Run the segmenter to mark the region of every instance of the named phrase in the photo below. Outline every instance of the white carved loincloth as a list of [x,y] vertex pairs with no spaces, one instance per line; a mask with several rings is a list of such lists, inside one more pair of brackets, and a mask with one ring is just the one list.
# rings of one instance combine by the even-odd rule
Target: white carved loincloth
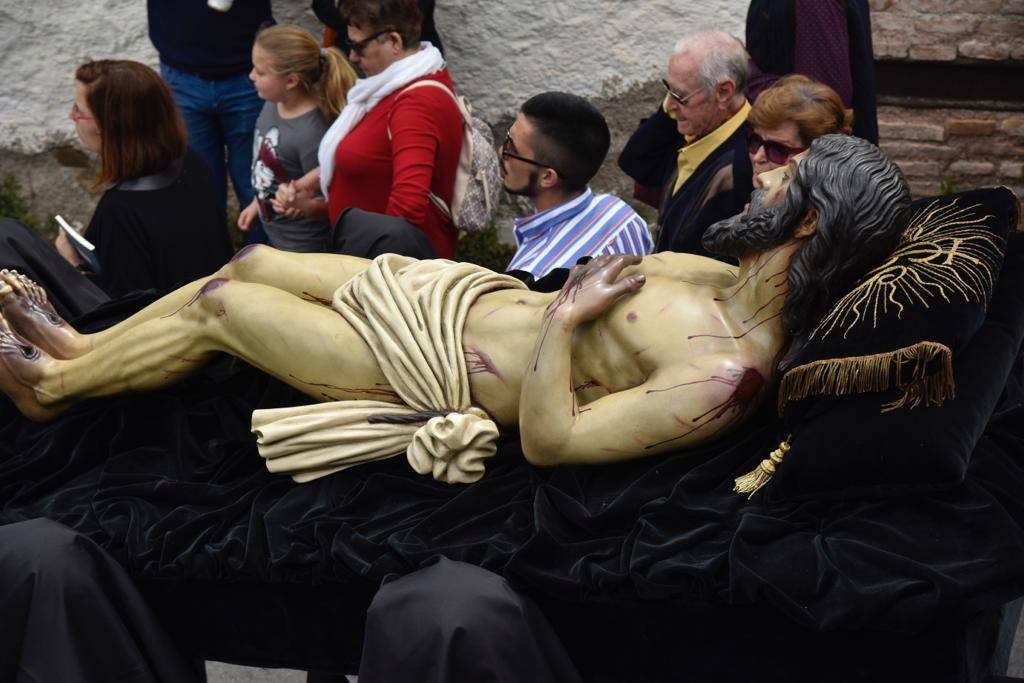
[[[495,454],[498,428],[482,410],[471,405],[467,370],[462,348],[462,331],[468,311],[478,296],[491,291],[526,287],[518,280],[474,265],[443,260],[419,261],[391,253],[375,258],[366,270],[337,289],[331,304],[368,344],[389,384],[406,405],[369,400],[345,400],[297,407],[254,411],[252,425],[260,452],[271,472],[290,474],[298,482],[308,481],[361,463],[388,458],[405,451],[412,467],[421,474],[431,473],[438,481],[469,483],[483,477],[485,459]],[[406,424],[369,422],[371,416],[414,416],[425,411],[444,413],[424,421]]]

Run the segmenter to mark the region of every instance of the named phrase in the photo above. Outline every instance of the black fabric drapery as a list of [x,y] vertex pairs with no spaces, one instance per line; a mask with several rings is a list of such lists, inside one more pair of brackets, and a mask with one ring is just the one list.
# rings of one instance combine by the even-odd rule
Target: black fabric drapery
[[[376,586],[387,574],[411,572],[440,555],[493,570],[538,601],[574,653],[587,645],[586,633],[622,638],[624,651],[659,652],[666,634],[690,630],[695,643],[733,631],[754,639],[762,625],[766,640],[750,647],[789,657],[775,646],[806,634],[800,648],[807,661],[826,661],[830,642],[863,643],[914,643],[924,651],[938,642],[943,655],[932,662],[941,672],[957,646],[967,648],[964,629],[1024,592],[1024,371],[1020,358],[1021,316],[978,332],[990,357],[998,350],[1018,360],[960,481],[861,487],[854,493],[784,497],[770,484],[750,500],[731,492],[734,477],[749,471],[787,434],[771,400],[737,432],[696,449],[603,467],[565,466],[544,470],[526,465],[516,440],[505,439],[482,480],[470,486],[445,485],[415,474],[401,456],[302,484],[267,473],[248,428],[252,410],[309,400],[239,361],[224,357],[181,384],[165,391],[83,402],[50,424],[28,423],[6,401],[0,404],[0,523],[47,516],[88,536],[126,566],[163,617],[196,655],[275,665],[349,668],[358,655],[363,614]],[[1018,237],[1006,260],[990,311],[1022,311],[1024,260]],[[107,304],[75,324],[82,330],[102,327],[144,305],[151,294]],[[643,667],[676,666],[676,651]],[[622,655],[609,648],[593,658],[604,663]],[[838,631],[831,642],[818,632]]]
[[877,627],[905,631],[920,630],[938,615],[967,615],[1024,594],[1024,479],[1019,456],[1024,450],[1021,406],[1005,408],[976,448],[966,481],[952,487],[862,494],[858,499],[771,501],[767,495],[748,500],[731,492],[732,478],[751,469],[778,441],[779,422],[770,409],[763,410],[738,433],[691,451],[599,468],[566,466],[541,471],[526,464],[514,439],[503,442],[483,481],[470,486],[450,486],[416,475],[400,457],[301,485],[266,472],[247,428],[251,408],[295,401],[292,391],[234,360],[225,359],[172,391],[85,402],[54,423],[34,424],[19,418],[8,403],[0,416],[0,522],[46,516],[79,530],[103,546],[140,578],[315,584],[365,579],[373,584],[391,572],[406,573],[439,554],[494,570],[530,593],[574,602],[599,599],[664,600],[741,604],[766,601],[811,629]]

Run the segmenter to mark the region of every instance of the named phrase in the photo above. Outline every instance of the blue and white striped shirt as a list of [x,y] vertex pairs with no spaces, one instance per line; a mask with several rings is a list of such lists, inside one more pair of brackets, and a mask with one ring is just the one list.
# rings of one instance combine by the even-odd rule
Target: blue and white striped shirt
[[653,243],[647,224],[630,206],[616,196],[606,194],[594,195],[589,186],[582,195],[568,202],[536,214],[515,220],[514,231],[518,249],[507,269],[525,271],[540,279],[555,268],[571,268],[581,257],[607,254],[625,254],[646,255],[652,251]]

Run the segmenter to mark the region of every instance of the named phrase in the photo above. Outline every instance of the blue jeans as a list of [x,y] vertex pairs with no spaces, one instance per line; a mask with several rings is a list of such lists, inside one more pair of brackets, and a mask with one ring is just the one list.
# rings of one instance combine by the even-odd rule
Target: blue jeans
[[[255,122],[264,104],[246,74],[219,80],[206,80],[161,63],[161,74],[173,93],[188,130],[189,144],[206,162],[213,178],[215,195],[226,205],[225,147],[227,151],[226,169],[230,176],[240,208],[244,209],[252,201],[254,194],[251,182],[251,170]],[[245,234],[245,243],[268,241],[262,227],[257,220],[252,230]]]

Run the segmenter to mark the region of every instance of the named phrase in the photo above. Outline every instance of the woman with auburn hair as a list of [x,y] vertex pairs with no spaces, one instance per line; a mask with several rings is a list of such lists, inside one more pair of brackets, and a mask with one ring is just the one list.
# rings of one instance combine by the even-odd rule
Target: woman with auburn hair
[[167,85],[150,67],[128,60],[100,60],[85,63],[77,69],[75,97],[69,115],[84,150],[98,154],[99,170],[93,182],[93,188],[107,187],[83,235],[95,245],[99,267],[95,269],[85,262],[62,231],[55,244],[61,255],[85,274],[112,298],[140,288],[167,292],[225,263],[233,252],[223,212],[212,191],[210,173],[200,158],[187,148],[185,127]]
[[851,134],[854,113],[845,107],[836,91],[826,85],[799,74],[792,74],[783,78],[760,94],[754,103],[747,120],[751,128],[748,138],[748,149],[753,167],[755,187],[759,186],[757,175],[787,164],[795,156],[808,148],[814,139],[830,133]]

